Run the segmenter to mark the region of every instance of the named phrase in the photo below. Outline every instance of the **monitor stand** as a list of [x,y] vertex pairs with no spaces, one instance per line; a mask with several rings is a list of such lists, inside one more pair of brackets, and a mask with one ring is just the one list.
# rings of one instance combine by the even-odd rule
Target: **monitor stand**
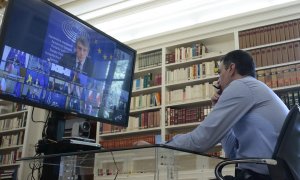
[[[46,136],[41,140],[38,143],[37,153],[42,153],[45,155],[64,153],[82,151],[93,150],[97,150],[102,148],[99,144],[92,142],[88,142],[75,140],[65,139],[64,136],[65,124],[64,113],[56,112],[52,112],[52,116],[49,119],[47,125]],[[50,158],[44,159],[41,180],[50,180],[59,179],[59,172],[61,167],[59,165],[63,159],[59,157]]]

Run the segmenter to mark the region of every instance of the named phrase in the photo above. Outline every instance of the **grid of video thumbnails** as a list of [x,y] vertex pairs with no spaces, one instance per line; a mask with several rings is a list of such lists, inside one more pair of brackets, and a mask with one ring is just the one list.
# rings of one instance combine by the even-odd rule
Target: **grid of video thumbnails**
[[114,117],[110,117],[112,113],[106,106],[111,106],[116,101],[107,99],[105,101],[104,109],[100,109],[100,104],[104,102],[102,99],[105,86],[105,81],[100,81],[89,77],[82,73],[65,68],[59,65],[7,46],[5,46],[2,59],[1,60],[0,69],[1,93],[15,97],[24,99],[35,103],[58,108],[62,108],[67,110],[95,117],[102,117],[113,120],[126,112],[122,107],[123,111],[118,113],[120,114]]

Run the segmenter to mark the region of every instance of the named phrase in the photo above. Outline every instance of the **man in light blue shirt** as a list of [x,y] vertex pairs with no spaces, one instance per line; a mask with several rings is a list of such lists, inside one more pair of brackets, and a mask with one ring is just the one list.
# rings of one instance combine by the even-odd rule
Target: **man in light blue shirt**
[[[220,64],[219,69],[219,78],[218,82],[220,89],[211,99],[214,106],[213,109],[200,125],[192,131],[186,134],[177,135],[166,145],[183,148],[200,152],[204,152],[221,142],[223,148],[225,152],[226,157],[231,158],[249,158],[253,157],[262,158],[271,158],[281,129],[286,116],[289,110],[277,95],[268,87],[263,83],[259,81],[255,78],[255,66],[252,57],[247,53],[241,50],[235,50],[225,55]],[[270,179],[267,166],[255,164],[239,164],[239,169],[248,171],[255,174],[253,179]]]

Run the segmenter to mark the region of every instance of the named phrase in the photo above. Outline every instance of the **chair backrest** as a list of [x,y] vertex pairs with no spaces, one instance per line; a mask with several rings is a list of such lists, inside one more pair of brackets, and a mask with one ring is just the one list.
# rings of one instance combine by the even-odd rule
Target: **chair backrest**
[[296,180],[300,180],[300,107],[296,104],[290,111],[287,116],[284,123],[277,141],[274,151],[273,155],[273,159],[277,160],[278,165],[274,167],[269,166],[270,174],[272,177],[272,179],[279,179],[283,180],[285,179],[292,180],[292,179]]

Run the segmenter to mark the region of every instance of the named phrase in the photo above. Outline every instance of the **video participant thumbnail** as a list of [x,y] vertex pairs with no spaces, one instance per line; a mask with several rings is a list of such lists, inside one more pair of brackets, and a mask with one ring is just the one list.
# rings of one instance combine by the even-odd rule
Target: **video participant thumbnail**
[[21,83],[14,80],[13,80],[6,78],[2,77],[0,78],[1,80],[1,93],[4,94],[10,95],[16,97],[20,97],[21,91]]
[[29,56],[28,67],[26,68],[33,70],[44,73],[45,74],[50,74],[51,64],[51,62],[44,60],[40,58],[36,57],[32,55]]
[[55,78],[53,77],[49,77],[48,89],[59,93],[67,94],[68,92],[68,84],[70,84],[60,79]]
[[48,84],[48,79],[47,75],[39,73],[39,72],[27,69],[25,77],[24,84],[27,84],[33,86],[40,86],[38,87],[46,88]]
[[44,103],[48,105],[53,107],[60,108],[64,109],[65,108],[66,100],[66,96],[62,94],[51,91],[46,91],[45,96],[43,99],[44,99]]
[[22,91],[22,97],[26,98],[28,100],[35,102],[43,102],[43,89],[39,87],[32,86],[24,84]]
[[26,53],[20,50],[12,48],[8,46],[5,46],[2,58],[2,60],[4,60],[11,63],[12,64],[17,65],[22,67],[26,67],[27,63],[27,60],[29,55]]

